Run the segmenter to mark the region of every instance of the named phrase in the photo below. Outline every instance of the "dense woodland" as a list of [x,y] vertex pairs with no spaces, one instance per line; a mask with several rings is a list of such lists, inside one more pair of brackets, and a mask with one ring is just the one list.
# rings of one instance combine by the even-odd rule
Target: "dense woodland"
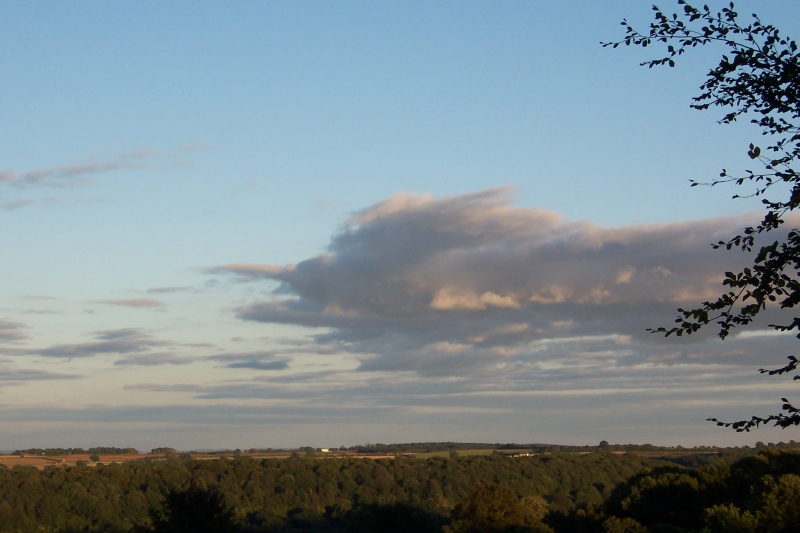
[[22,467],[0,470],[0,531],[121,532],[134,531],[303,532],[489,532],[498,531],[623,533],[651,531],[768,532],[800,531],[800,452],[766,450],[730,464],[723,460],[693,468],[658,460],[649,460],[630,453],[553,454],[518,458],[490,455],[387,459],[319,458],[298,455],[289,459],[186,460],[178,457],[166,462],[132,462],[91,467],[51,467],[43,471]]

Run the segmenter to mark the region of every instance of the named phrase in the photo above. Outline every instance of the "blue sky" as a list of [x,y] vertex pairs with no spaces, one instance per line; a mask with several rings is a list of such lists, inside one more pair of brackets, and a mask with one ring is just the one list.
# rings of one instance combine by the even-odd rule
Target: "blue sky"
[[[761,379],[754,370],[794,349],[785,338],[751,335],[720,343],[710,336],[681,344],[652,339],[643,328],[670,322],[674,308],[713,292],[717,275],[742,259],[710,252],[706,245],[737,230],[760,205],[754,200],[731,201],[732,190],[687,187],[689,178],[702,181],[747,167],[746,147],[758,134],[746,124],[719,126],[719,111],[695,112],[687,106],[720,49],[694,50],[673,69],[638,68],[650,50],[604,49],[597,43],[621,38],[623,17],[645,29],[652,12],[643,2],[263,3],[0,3],[0,228],[0,447],[113,445],[186,448],[356,444],[366,442],[438,440],[596,443],[741,444],[794,438],[787,432],[728,434],[703,421],[707,416],[736,417],[769,411],[792,384]],[[742,14],[755,11],[793,36],[800,20],[794,2],[738,2]]]

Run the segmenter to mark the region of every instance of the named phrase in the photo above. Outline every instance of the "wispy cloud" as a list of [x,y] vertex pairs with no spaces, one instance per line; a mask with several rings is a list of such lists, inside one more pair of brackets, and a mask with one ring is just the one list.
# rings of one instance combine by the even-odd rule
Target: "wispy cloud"
[[340,202],[333,200],[314,200],[315,211],[320,212],[333,207],[337,206]]
[[[7,211],[13,211],[25,207],[34,203],[33,200],[25,199],[17,199],[19,200],[7,201],[0,204],[0,208]],[[1,179],[0,183],[2,183]]]
[[159,287],[147,289],[147,293],[152,294],[169,294],[183,292],[196,292],[197,288],[186,286],[176,286],[174,287]]
[[140,328],[123,328],[125,329],[110,330],[95,332],[94,336],[95,340],[90,342],[73,344],[58,344],[43,348],[17,349],[3,349],[2,353],[8,355],[37,355],[42,357],[63,358],[68,359],[90,357],[106,354],[130,354],[146,352],[155,347],[165,346],[172,343],[156,339],[145,333]]
[[146,170],[159,168],[158,159],[173,159],[188,152],[204,151],[208,148],[187,145],[171,150],[161,150],[145,148],[123,153],[107,158],[94,157],[79,162],[29,170],[18,173],[12,170],[6,170],[0,171],[0,184],[5,184],[26,187],[41,185],[60,187],[89,184],[94,176],[114,172],[128,170]]
[[0,320],[0,342],[15,341],[23,340],[29,337],[22,331],[28,328],[28,326],[21,323],[3,320]]
[[114,362],[115,366],[150,366],[173,365],[183,365],[190,364],[196,361],[196,358],[180,356],[170,353],[146,353],[127,356]]
[[259,352],[231,353],[213,355],[207,357],[207,359],[219,362],[228,368],[240,368],[258,370],[283,370],[288,368],[288,362],[286,359],[277,357],[277,353],[273,351],[263,351]]
[[[504,369],[483,374],[443,380],[438,377],[422,377],[391,372],[358,373],[341,371],[288,373],[269,376],[259,376],[244,381],[199,384],[187,383],[143,383],[127,385],[124,389],[162,393],[183,393],[201,400],[258,400],[271,402],[270,413],[282,412],[308,416],[318,414],[320,409],[333,416],[381,417],[391,413],[434,411],[445,413],[526,413],[530,417],[568,416],[579,420],[582,412],[591,411],[594,415],[622,420],[633,416],[645,421],[656,408],[665,417],[664,407],[669,407],[671,416],[686,416],[686,405],[694,404],[693,412],[711,408],[728,410],[744,405],[756,398],[768,402],[772,395],[789,394],[793,389],[792,383],[753,382],[750,373],[726,369],[725,375],[711,378],[709,372],[698,372],[698,366],[687,364],[662,368],[656,373],[649,367],[639,366],[628,369],[611,368],[580,374],[565,368],[547,371],[514,372]],[[733,392],[744,395],[731,398]]]
[[157,300],[146,298],[141,298],[137,299],[107,300],[95,301],[93,303],[118,306],[140,308],[154,308],[161,307],[165,304]]
[[71,374],[55,373],[42,370],[30,369],[0,368],[0,382],[7,383],[12,383],[36,381],[62,380],[79,379],[84,376]]

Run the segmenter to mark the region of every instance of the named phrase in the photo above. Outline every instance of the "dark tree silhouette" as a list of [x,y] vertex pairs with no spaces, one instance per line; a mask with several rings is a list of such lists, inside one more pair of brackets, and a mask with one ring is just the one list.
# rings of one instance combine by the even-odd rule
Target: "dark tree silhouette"
[[193,487],[185,491],[169,493],[163,505],[163,511],[153,517],[153,533],[235,533],[236,527],[232,511],[225,506],[223,494],[214,489],[204,489]]
[[[765,149],[750,143],[748,155],[759,168],[734,177],[723,169],[718,178],[704,185],[730,184],[753,186],[745,195],[760,197],[766,211],[760,223],[725,241],[714,244],[714,248],[737,249],[753,254],[752,265],[739,272],[726,272],[723,284],[728,289],[715,300],[703,302],[697,309],[679,309],[675,327],[650,330],[670,335],[691,334],[713,322],[719,326],[719,336],[724,339],[737,327],[749,325],[769,305],[776,305],[783,309],[795,309],[800,303],[800,229],[779,231],[789,213],[800,207],[800,177],[797,166],[800,155],[800,58],[796,42],[781,35],[776,27],[763,23],[754,13],[749,24],[741,24],[733,3],[715,14],[705,5],[701,10],[679,0],[683,12],[668,15],[654,5],[655,19],[647,33],[640,33],[625,21],[626,35],[622,41],[601,44],[615,48],[622,44],[646,47],[652,44],[665,43],[667,55],[642,63],[643,67],[674,66],[677,58],[692,48],[713,44],[722,45],[727,51],[715,68],[711,69],[690,107],[703,111],[717,105],[727,111],[719,122],[723,124],[733,123],[739,118],[749,118],[769,141]],[[708,420],[741,432],[769,423],[783,428],[800,425],[800,410],[783,397],[782,413],[733,422],[721,422],[714,418]],[[789,364],[781,368],[759,370],[772,376],[795,372],[800,362],[795,356],[789,356]],[[791,316],[783,323],[769,326],[782,332],[800,329],[800,316]],[[768,239],[768,234],[778,237],[770,244],[756,245],[756,238]]]
[[388,505],[370,504],[363,505],[354,513],[348,528],[349,533],[372,533],[376,532],[387,533],[439,533],[442,528],[442,518],[436,513],[418,506],[403,502]]

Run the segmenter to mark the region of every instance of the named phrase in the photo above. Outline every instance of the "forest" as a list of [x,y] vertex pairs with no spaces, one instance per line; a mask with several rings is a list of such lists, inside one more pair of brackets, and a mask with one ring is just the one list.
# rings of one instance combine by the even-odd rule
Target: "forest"
[[41,471],[26,466],[0,470],[0,532],[133,532],[204,531],[253,533],[333,532],[554,532],[784,532],[800,530],[800,451],[768,448],[732,462],[719,459],[694,468],[628,453],[545,454],[527,457],[510,457],[497,454],[419,458],[401,455],[393,459],[325,458],[296,454],[288,459],[255,460],[247,456],[202,461],[179,456],[160,462],[135,461],[97,466],[51,467]]

